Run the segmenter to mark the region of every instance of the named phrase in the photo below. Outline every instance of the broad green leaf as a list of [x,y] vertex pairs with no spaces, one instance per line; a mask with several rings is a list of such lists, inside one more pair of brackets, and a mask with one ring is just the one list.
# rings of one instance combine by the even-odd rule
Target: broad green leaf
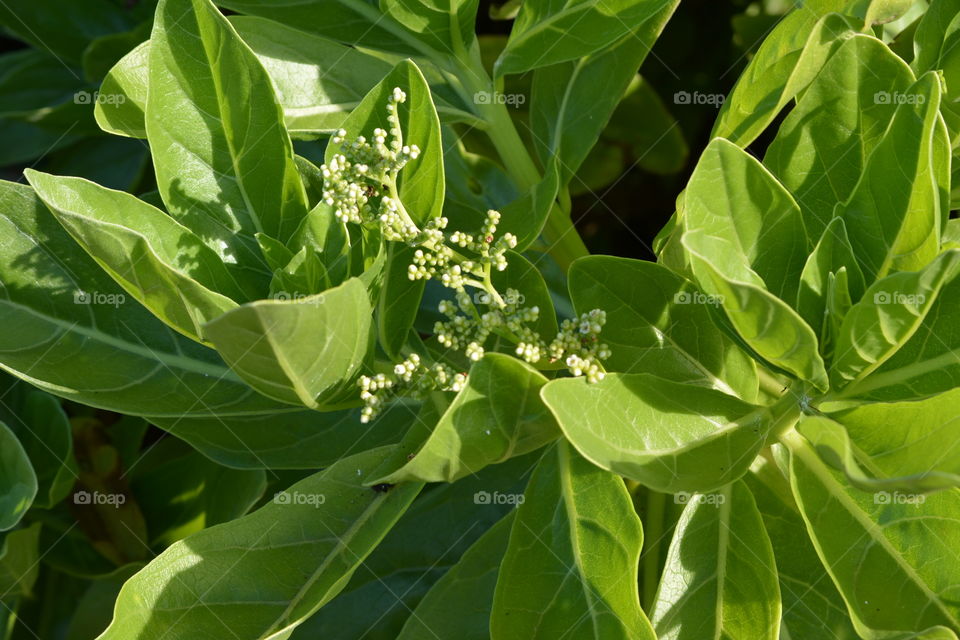
[[[517,458],[452,484],[437,485],[423,492],[366,560],[340,595],[298,628],[291,640],[312,640],[316,638],[335,637],[339,640],[395,639],[406,622],[414,617],[413,610],[434,584],[452,569],[477,540],[516,507],[499,496],[520,496],[537,459],[534,454]],[[488,639],[489,614],[496,578],[494,569],[481,617],[484,635]],[[497,568],[502,553],[489,561]],[[509,533],[509,524],[504,531],[503,548]],[[485,494],[490,496],[489,502],[482,499]]]
[[793,499],[788,482],[773,464],[766,461],[743,479],[754,497],[773,550],[782,601],[782,626],[785,631],[780,634],[783,640],[803,638],[829,638],[833,640],[854,640],[858,637],[851,624],[843,601],[820,561],[806,531],[803,520]]
[[235,300],[244,300],[246,295],[218,255],[189,230],[161,211],[127,193],[106,189],[84,179],[59,177],[27,170],[27,179],[63,226],[84,249],[132,296],[174,329],[196,340],[204,340],[202,325],[236,306]]
[[749,145],[773,122],[778,114],[795,96],[806,88],[841,44],[855,33],[848,19],[836,14],[821,15],[804,7],[791,12],[767,35],[723,104],[711,136],[726,138],[742,147]]
[[[879,301],[890,300],[891,305],[877,305],[879,309],[893,309],[902,324],[907,324],[908,331],[904,331],[903,337],[908,339],[893,354],[888,353],[889,346],[880,352],[886,338],[876,335],[870,339],[877,344],[875,351],[889,356],[884,362],[845,387],[836,399],[854,398],[889,401],[915,399],[944,392],[960,385],[960,361],[957,357],[960,341],[957,319],[960,315],[960,279],[942,276],[943,284],[939,284],[937,270],[949,266],[956,256],[956,250],[950,250],[927,270],[917,273],[906,272],[892,277],[894,282],[916,280],[918,293],[897,290],[881,291],[877,282]],[[923,283],[932,277],[932,286],[925,294]],[[868,291],[866,305],[870,303],[873,292]],[[920,295],[931,297],[933,303],[929,304]],[[915,322],[918,315],[922,315],[920,323]],[[875,312],[878,320],[881,312]],[[891,315],[889,310],[882,315]]]
[[790,472],[792,489],[818,554],[845,601],[855,626],[861,635],[876,631],[916,631],[940,624],[955,628],[960,624],[960,607],[954,595],[958,580],[955,554],[960,542],[960,493],[954,490],[928,495],[866,493],[851,486],[819,459],[812,447],[796,433],[787,435],[791,453]]
[[146,138],[145,112],[147,97],[147,88],[149,81],[148,63],[149,57],[149,40],[135,47],[118,61],[107,74],[100,87],[100,95],[105,96],[94,105],[94,112],[97,123],[104,131],[116,135],[139,138]]
[[622,480],[594,466],[582,458],[566,443],[562,441],[545,453],[531,479],[513,522],[508,547],[500,567],[490,619],[490,639],[495,640],[519,640],[552,639],[564,636],[602,640],[651,640],[656,637],[639,604],[637,571],[643,539],[642,529]]
[[365,287],[355,278],[342,285],[317,295],[295,300],[262,300],[238,307],[204,326],[206,333],[229,365],[253,387],[268,397],[293,404],[300,404],[315,409],[347,390],[372,350],[372,311]]
[[242,39],[253,51],[273,82],[283,111],[285,124],[294,137],[336,130],[362,99],[392,68],[388,63],[374,56],[336,42],[304,32],[303,25],[288,26],[279,22],[251,16],[231,16],[230,22]]
[[[282,404],[259,395],[223,362],[217,353],[174,332],[133,299],[114,305],[125,292],[75,243],[28,186],[0,181],[0,304],[0,364],[7,371],[48,392],[87,405],[133,415],[149,416],[149,421],[185,439],[203,453],[227,465],[244,467],[313,468],[336,459],[356,446],[358,434],[347,427],[356,423],[359,412],[322,414]],[[403,404],[361,435],[362,447],[393,443],[409,423],[410,412]]]
[[905,63],[876,38],[857,34],[846,40],[829,59],[802,95],[796,107],[788,114],[765,155],[764,163],[799,202],[811,237],[818,238],[833,217],[836,203],[848,200],[859,180],[871,152],[885,133],[899,102],[914,81],[913,74]]
[[702,155],[685,191],[683,221],[685,232],[682,241],[729,278],[746,283],[764,287],[782,300],[795,300],[797,286],[806,258],[813,244],[807,232],[799,207],[792,197],[760,163],[746,152],[729,142],[719,138],[713,140]]
[[735,329],[748,345],[769,362],[823,389],[827,387],[827,377],[813,330],[783,301],[795,299],[799,280],[811,245],[799,208],[788,192],[749,154],[724,139],[714,139],[704,152],[684,193],[682,222],[685,229],[681,239],[698,284],[722,306]]
[[697,254],[685,234],[683,242],[699,275],[701,285],[722,304],[727,317],[741,338],[764,359],[823,390],[828,387],[828,379],[823,360],[818,351],[818,341],[813,331],[793,309],[765,289],[752,283],[738,282],[717,271],[714,266]]
[[[541,272],[543,265],[536,265],[516,251],[508,251],[504,254],[509,264],[504,271],[494,271],[491,278],[493,284],[497,291],[506,295],[507,289],[514,289],[520,296],[512,302],[522,307],[537,307],[539,312],[537,321],[530,323],[530,327],[540,334],[546,340],[552,339],[558,331],[558,325],[555,306],[552,300],[549,289]],[[482,301],[484,294],[480,293],[478,299]]]
[[0,58],[0,115],[5,118],[33,123],[47,130],[62,133],[72,124],[71,133],[89,132],[89,104],[81,104],[94,98],[90,85],[77,76],[77,72],[45,49],[38,50],[22,50],[3,54]]
[[259,245],[262,254],[266,262],[271,269],[275,271],[281,269],[287,265],[294,256],[292,251],[284,244],[277,240],[263,233],[257,233],[255,237]]
[[610,346],[612,354],[604,363],[606,370],[627,373],[654,373],[664,378],[713,388],[749,401],[756,401],[758,386],[755,362],[714,325],[708,308],[711,300],[684,279],[656,263],[603,256],[591,256],[575,261],[568,274],[571,299],[578,314],[600,307],[607,313],[607,321],[601,334],[603,342]]
[[955,17],[960,11],[960,0],[933,0],[920,21],[914,35],[914,56],[911,66],[915,73],[920,74],[940,67],[940,62],[945,38]]
[[7,609],[4,601],[21,596],[31,596],[39,573],[39,564],[38,541],[41,528],[40,523],[35,523],[30,526],[9,532],[0,537],[0,608]]
[[837,338],[836,353],[831,370],[831,380],[835,389],[857,384],[879,368],[910,340],[923,325],[926,317],[935,304],[945,285],[955,279],[960,271],[960,250],[952,250],[944,253],[920,271],[907,271],[896,273],[874,283],[846,315]]
[[580,378],[557,379],[547,384],[541,394],[567,438],[583,456],[598,466],[642,483],[660,492],[709,491],[729,483],[744,474],[763,445],[771,420],[771,412],[709,388],[677,383],[649,374],[609,374],[600,382],[591,384]]
[[383,493],[362,485],[365,476],[389,451],[378,449],[351,456],[277,494],[271,503],[244,518],[209,528],[171,546],[125,584],[118,599],[113,622],[101,638],[105,640],[193,639],[199,634],[208,637],[238,636],[263,640],[284,638],[309,615],[334,597],[415,498],[422,485],[408,484]]
[[838,217],[833,219],[824,231],[814,250],[809,256],[802,272],[798,291],[796,309],[799,314],[821,339],[821,353],[828,325],[828,319],[825,314],[828,306],[830,276],[846,268],[848,289],[851,299],[856,301],[861,299],[866,285],[852,248],[843,219]]
[[879,141],[867,161],[861,178],[850,197],[837,211],[843,217],[850,234],[851,243],[868,282],[882,278],[894,271],[913,271],[927,264],[939,252],[941,217],[938,178],[933,151],[935,129],[939,121],[940,79],[932,72],[926,74],[902,96],[907,100],[898,106],[886,134]]
[[267,71],[222,14],[207,0],[160,0],[149,47],[148,72],[150,87],[146,104],[146,129],[157,177],[157,186],[170,213],[199,235],[226,260],[253,269],[262,265],[252,236],[259,231],[286,242],[307,213],[306,195],[295,165],[291,141],[283,125],[283,115]]
[[[320,413],[270,401],[268,408],[258,409],[241,406],[239,412],[232,414],[225,410],[214,412],[206,410],[207,415],[195,417],[161,416],[146,416],[149,422],[188,442],[206,456],[222,465],[247,469],[313,469],[330,464],[356,451],[399,442],[416,415],[406,404],[399,403],[382,414],[371,427],[358,431],[361,410],[357,409]],[[260,402],[263,398],[244,385],[234,384],[243,399],[251,406],[254,401],[241,395],[246,393]],[[203,405],[186,389],[184,400],[188,408],[199,412]]]
[[440,52],[458,55],[470,50],[475,40],[475,25],[477,13],[478,0],[443,0],[439,2],[424,0],[381,0],[380,5],[382,11],[402,25],[433,49]]
[[397,360],[401,360],[401,350],[413,325],[421,302],[426,281],[409,279],[408,267],[413,263],[415,248],[400,243],[392,243],[389,248],[383,283],[377,306],[377,325],[380,345],[388,355]]
[[942,239],[944,249],[960,248],[960,219],[950,219],[947,224]]
[[831,414],[831,418],[843,425],[856,449],[864,454],[881,473],[896,477],[917,476],[934,481],[941,479],[948,483],[960,478],[960,437],[960,390],[955,389],[923,400],[888,403],[869,403]]
[[[231,16],[229,21],[243,40],[253,51],[273,82],[287,128],[293,137],[315,137],[318,133],[338,129],[351,111],[391,68],[390,64],[374,56],[271,20],[248,16]],[[149,41],[139,45],[117,62],[107,75],[100,89],[101,98],[95,106],[96,119],[101,128],[110,133],[131,137],[146,138],[144,111],[146,107],[148,78],[147,71],[150,45]]]
[[298,29],[349,44],[403,54],[426,53],[430,51],[415,35],[391,18],[381,13],[376,3],[364,0],[239,0],[216,0],[219,6],[245,14],[268,18]]
[[97,38],[90,43],[83,52],[82,61],[82,66],[85,77],[90,80],[99,81],[103,79],[117,61],[141,43],[148,39],[152,25],[151,20],[156,4],[150,1],[150,16],[129,30],[105,35]]
[[[387,119],[386,103],[394,88],[401,88],[408,98],[397,109],[403,135],[402,145],[416,145],[420,150],[420,155],[406,164],[399,174],[399,198],[414,222],[420,224],[429,219],[441,215],[443,207],[444,187],[443,151],[439,121],[428,84],[423,75],[412,61],[407,60],[400,63],[368,93],[342,124],[349,140],[361,135],[371,139],[375,128],[392,129]],[[329,163],[334,155],[340,152],[340,146],[331,142],[326,148],[325,159]]]
[[349,277],[351,266],[350,254],[352,241],[345,223],[337,219],[332,208],[324,203],[320,203],[310,211],[290,242],[292,251],[308,247],[318,254],[326,270],[328,278],[333,285],[340,284]]
[[661,13],[666,6],[673,5],[675,0],[617,0],[610,2],[595,0],[531,0],[522,4],[506,47],[495,64],[495,76],[522,73],[534,69],[587,56],[608,47],[641,28],[648,20],[661,20]]
[[484,224],[486,211],[492,209],[499,211],[519,197],[520,193],[513,181],[502,167],[486,156],[467,151],[461,136],[449,127],[444,127],[442,131],[446,185],[444,204],[444,216],[450,220],[448,228],[465,230],[478,228]]
[[687,503],[675,529],[651,617],[660,640],[699,640],[703,638],[749,638],[753,640],[779,640],[781,605],[778,576],[770,540],[751,492],[743,482],[737,482],[713,493],[680,494]]
[[143,564],[130,563],[108,577],[93,581],[77,600],[73,601],[75,608],[69,621],[69,628],[64,640],[93,640],[109,625],[112,615],[112,609],[116,601],[117,596],[124,582],[136,572]]
[[865,27],[887,23],[895,20],[903,14],[907,12],[914,3],[914,0],[855,0],[852,12],[858,15],[862,12],[864,13]]
[[38,491],[37,479],[28,455],[14,433],[4,423],[0,421],[0,481],[0,531],[5,531],[16,526],[32,503]]
[[[824,416],[803,416],[797,426],[797,431],[808,440],[823,460],[836,470],[843,472],[850,484],[865,491],[898,491],[919,493],[960,486],[960,475],[929,469],[913,474],[894,477],[884,475],[868,456],[855,449],[843,425]],[[875,427],[880,431],[889,428],[888,423],[878,423]]]
[[153,6],[149,1],[123,7],[107,2],[84,3],[60,2],[53,4],[41,4],[27,0],[5,0],[0,7],[0,24],[17,38],[39,50],[46,51],[70,63],[79,63],[86,48],[94,39],[110,33],[128,30],[144,19],[149,19]]
[[393,483],[415,480],[427,482],[454,482],[462,477],[474,474],[483,468],[535,450],[556,439],[560,433],[555,420],[540,398],[540,391],[547,382],[546,378],[531,366],[515,358],[501,354],[489,353],[471,368],[466,387],[460,391],[424,443],[402,467],[374,481],[378,483]]
[[531,187],[528,191],[512,202],[501,208],[502,218],[498,231],[503,233],[510,232],[518,237],[516,251],[524,251],[537,241],[554,206],[560,188],[558,163],[554,162],[549,164],[541,181]]
[[37,479],[38,488],[34,505],[43,508],[51,508],[69,494],[77,477],[77,466],[73,456],[71,424],[58,399],[44,392],[32,388],[25,383],[3,376],[0,383],[0,422],[4,422],[16,436],[27,455]]
[[[593,147],[649,51],[678,4],[679,0],[660,1],[659,11],[609,47],[563,63],[543,67],[534,71],[530,118],[535,149],[544,165],[554,160],[559,163],[561,185],[569,183]],[[583,33],[578,25],[577,34]]]
[[[232,469],[219,465],[188,449],[172,438],[167,438],[143,453],[129,472],[131,488],[143,513],[150,536],[149,544],[165,547],[198,531],[245,515],[262,496],[266,487],[266,473],[262,470],[244,470]],[[174,443],[180,446],[163,446]]]
[[409,617],[397,640],[425,640],[436,637],[447,637],[462,640],[490,640],[489,620],[500,566],[498,561],[507,551],[514,514],[511,513],[491,528],[461,557],[460,561],[446,572],[433,586]]

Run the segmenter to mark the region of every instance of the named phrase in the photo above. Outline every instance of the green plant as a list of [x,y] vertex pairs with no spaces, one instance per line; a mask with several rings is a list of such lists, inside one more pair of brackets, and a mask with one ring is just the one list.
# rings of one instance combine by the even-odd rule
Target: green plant
[[[84,179],[26,170],[27,185],[0,181],[0,366],[0,420],[1,638],[402,638],[744,639],[837,638],[956,640],[960,625],[960,452],[960,227],[952,217],[957,120],[953,52],[960,12],[956,0],[810,0],[775,22],[720,110],[714,130],[654,247],[657,262],[588,254],[569,216],[592,149],[620,127],[614,112],[651,98],[635,74],[679,1],[523,3],[494,61],[475,36],[476,3],[222,1],[160,0],[148,40],[125,52],[103,79],[94,117],[105,133],[147,140],[157,191],[117,192]],[[533,94],[525,117],[511,110],[526,101],[509,87],[526,78]],[[61,624],[75,592],[85,613]]]

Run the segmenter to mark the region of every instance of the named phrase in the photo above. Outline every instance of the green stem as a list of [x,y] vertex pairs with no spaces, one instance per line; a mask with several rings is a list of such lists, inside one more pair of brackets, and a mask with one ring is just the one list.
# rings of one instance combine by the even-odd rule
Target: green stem
[[645,611],[651,611],[654,604],[660,576],[659,565],[661,541],[663,534],[666,495],[652,490],[648,490],[646,515],[644,522],[643,580],[643,599]]
[[786,433],[791,432],[801,417],[802,411],[801,405],[799,400],[792,392],[786,394],[776,403],[770,407],[770,412],[775,418],[774,422],[770,430],[768,442],[781,438]]
[[[505,104],[501,104],[495,99],[496,88],[483,68],[478,53],[471,58],[458,60],[462,85],[462,96],[465,100],[474,102],[481,116],[489,125],[486,130],[504,165],[522,191],[529,191],[541,182],[542,176],[517,130]],[[575,259],[590,254],[568,214],[559,206],[554,204],[549,213],[543,232],[548,252],[565,271]],[[486,93],[491,99],[483,101],[473,99],[479,93]]]
[[788,388],[784,383],[763,367],[758,367],[758,375],[761,390],[776,398],[781,397]]

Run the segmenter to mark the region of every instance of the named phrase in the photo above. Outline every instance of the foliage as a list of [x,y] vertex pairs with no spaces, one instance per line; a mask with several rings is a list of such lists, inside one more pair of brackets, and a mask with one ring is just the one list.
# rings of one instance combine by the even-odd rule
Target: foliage
[[955,217],[960,121],[956,50],[960,2],[944,0],[809,0],[794,8],[769,0],[742,12],[734,27],[765,33],[716,116],[710,142],[697,152],[672,216],[654,242],[655,261],[589,254],[573,222],[576,195],[617,181],[628,153],[652,153],[644,168],[664,176],[682,170],[688,149],[670,112],[701,98],[719,105],[723,95],[680,91],[669,109],[639,69],[677,9],[678,0],[513,2],[490,11],[493,19],[514,21],[507,39],[477,31],[478,2],[189,0],[64,6],[61,21],[44,19],[55,4],[7,0],[0,22],[29,47],[3,55],[1,125],[11,142],[1,163],[42,163],[0,189],[0,639],[403,638],[759,640],[829,638],[956,640],[960,627],[960,357],[960,228]]

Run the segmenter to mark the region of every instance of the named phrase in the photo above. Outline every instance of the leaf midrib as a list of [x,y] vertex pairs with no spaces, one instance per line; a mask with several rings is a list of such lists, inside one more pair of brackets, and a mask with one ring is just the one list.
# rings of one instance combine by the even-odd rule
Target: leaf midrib
[[[920,590],[945,618],[955,626],[960,626],[960,622],[950,611],[945,608],[939,597],[916,572],[915,568],[906,562],[881,532],[878,536],[873,533],[880,530],[880,525],[869,518],[841,487],[838,490],[838,483],[815,454],[811,452],[799,434],[790,437],[800,446],[790,446],[792,453],[802,460],[806,469],[813,473],[824,488],[860,525],[873,543],[880,547],[909,580]],[[837,582],[837,580],[830,562],[823,563]],[[813,542],[820,548],[819,542],[814,538]]]

